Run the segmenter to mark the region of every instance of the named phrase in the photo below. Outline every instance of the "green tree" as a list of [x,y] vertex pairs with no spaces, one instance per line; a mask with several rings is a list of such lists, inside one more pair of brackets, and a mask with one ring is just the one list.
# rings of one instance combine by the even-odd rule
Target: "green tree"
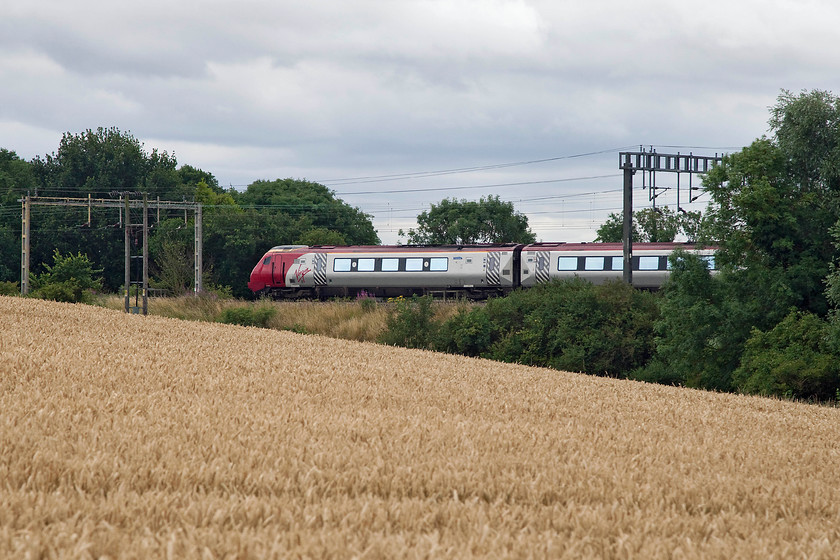
[[93,292],[101,289],[101,280],[98,276],[103,270],[94,268],[93,264],[86,255],[79,253],[75,255],[71,254],[64,256],[57,250],[53,254],[54,265],[44,265],[45,272],[32,277],[32,296],[37,298],[68,302],[89,302]]
[[308,181],[289,179],[278,180],[272,181],[256,181],[236,197],[236,201],[242,208],[252,208],[261,214],[282,217],[288,224],[289,237],[275,240],[273,244],[289,244],[311,229],[323,228],[338,232],[348,244],[359,245],[378,244],[379,240],[369,216],[358,209],[336,198],[333,192],[323,185]]
[[34,189],[34,177],[31,164],[19,158],[15,152],[5,149],[0,149],[0,282],[11,282],[20,280],[21,226],[21,205],[19,201],[29,191]]
[[38,182],[39,196],[77,196],[91,194],[97,197],[104,197],[115,191],[147,192],[150,196],[175,196],[179,182],[176,172],[176,160],[166,152],[158,152],[155,148],[148,154],[141,143],[132,135],[115,128],[100,128],[77,134],[65,133],[62,137],[58,151],[42,159],[38,156],[32,161]]
[[325,228],[316,228],[308,231],[295,240],[294,244],[313,246],[318,245],[331,246],[329,245],[338,246],[345,245],[346,241],[342,235],[336,231]]
[[432,204],[430,210],[422,212],[417,218],[418,228],[409,230],[406,234],[400,229],[399,236],[407,235],[409,244],[430,244],[515,243],[532,243],[537,239],[529,228],[527,216],[516,212],[511,202],[502,202],[498,196],[489,196],[476,201],[445,199],[438,204]]
[[755,329],[746,344],[740,367],[734,372],[733,379],[739,391],[772,396],[783,396],[803,399],[826,400],[834,399],[840,387],[840,356],[831,345],[830,324],[813,314],[793,310],[771,330],[765,332]]
[[195,276],[194,265],[194,222],[185,222],[182,218],[171,218],[155,224],[149,240],[149,250],[151,261],[149,269],[151,287],[165,290],[168,294],[176,296],[189,292],[193,286]]
[[656,338],[656,351],[654,360],[633,374],[636,379],[726,391],[731,389],[731,375],[739,361],[744,341],[748,337],[751,324],[749,318],[744,322],[743,312],[733,301],[727,292],[727,286],[721,278],[712,276],[705,261],[693,254],[678,252],[671,257],[671,275],[663,290],[658,321],[655,326]]
[[232,193],[212,188],[204,179],[200,179],[195,187],[194,196],[194,201],[209,206],[208,211],[214,211],[216,206],[232,207],[237,206]]
[[[741,151],[727,156],[702,181],[712,199],[703,219],[701,241],[718,247],[716,262],[722,273],[713,278],[686,258],[675,264],[664,294],[656,358],[640,375],[647,378],[666,378],[695,387],[775,392],[782,386],[796,394],[807,392],[805,379],[795,381],[791,376],[791,359],[798,351],[815,360],[803,375],[811,379],[819,378],[820,362],[827,349],[813,343],[814,332],[819,337],[836,331],[819,329],[813,319],[822,320],[828,309],[825,284],[832,295],[832,279],[827,277],[836,252],[828,231],[838,220],[840,185],[837,169],[840,141],[840,104],[834,96],[817,90],[795,96],[783,91],[771,113],[772,138],[760,138]],[[806,337],[796,345],[790,341],[797,336]]]
[[636,290],[621,281],[597,286],[580,279],[543,284],[528,290],[518,290],[503,298],[491,299],[485,306],[456,315],[445,322],[436,334],[435,347],[440,350],[506,361],[609,376],[623,377],[646,362],[653,353],[653,328],[658,311],[653,294]]
[[[632,232],[633,240],[639,242],[673,242],[679,234],[684,234],[689,241],[694,241],[697,235],[700,216],[699,212],[676,213],[667,206],[654,208],[646,208],[633,212]],[[606,222],[598,228],[595,242],[623,242],[623,215],[616,213],[611,213]]]
[[[36,157],[31,163],[35,186],[33,194],[43,196],[117,198],[117,192],[147,193],[150,198],[177,199],[193,195],[193,191],[185,188],[179,180],[174,156],[155,150],[148,152],[136,138],[115,128],[105,129],[100,128],[77,134],[63,134],[58,150],[44,158]],[[122,228],[124,218],[120,209],[92,209],[90,221],[85,208],[64,208],[59,212],[33,212],[33,227],[31,239],[31,265],[33,270],[50,261],[51,254],[56,249],[63,253],[77,251],[83,247],[91,260],[103,268],[104,288],[112,291],[120,288],[124,281],[124,238]]]

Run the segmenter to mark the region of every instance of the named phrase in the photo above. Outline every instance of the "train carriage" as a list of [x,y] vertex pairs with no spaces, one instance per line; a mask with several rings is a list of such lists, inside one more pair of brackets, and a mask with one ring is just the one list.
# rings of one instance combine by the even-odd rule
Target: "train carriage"
[[364,246],[330,247],[280,246],[270,249],[252,272],[249,287],[254,292],[282,298],[348,296],[354,296],[363,292],[376,297],[393,297],[401,295],[436,293],[461,294],[474,299],[507,293],[519,284],[519,270],[516,259],[519,244],[499,245],[417,246]]
[[[523,247],[521,255],[521,287],[530,287],[554,279],[577,277],[584,279],[594,284],[601,284],[609,280],[623,278],[623,245],[619,243],[537,243]],[[631,261],[633,286],[642,289],[660,289],[670,273],[669,256],[677,249],[699,254],[709,262],[710,268],[714,270],[714,248],[701,249],[691,244],[679,243],[635,243],[633,247],[633,253]]]

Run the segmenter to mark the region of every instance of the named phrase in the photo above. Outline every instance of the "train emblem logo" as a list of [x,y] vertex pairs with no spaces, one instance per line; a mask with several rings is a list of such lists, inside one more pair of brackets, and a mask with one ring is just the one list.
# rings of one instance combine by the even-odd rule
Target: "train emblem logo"
[[296,282],[301,283],[303,282],[307,273],[311,272],[311,268],[304,268],[303,265],[299,265],[297,269],[294,273]]

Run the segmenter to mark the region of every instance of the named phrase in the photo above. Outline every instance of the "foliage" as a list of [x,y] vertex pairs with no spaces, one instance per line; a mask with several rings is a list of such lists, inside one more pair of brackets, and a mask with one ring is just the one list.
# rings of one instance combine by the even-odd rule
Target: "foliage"
[[20,286],[18,282],[6,281],[0,281],[0,295],[9,296],[13,296],[20,295],[21,290]]
[[790,306],[824,316],[828,308],[823,283],[835,253],[828,230],[837,221],[840,202],[840,183],[836,170],[840,147],[840,130],[834,123],[840,122],[840,104],[836,98],[824,92],[815,91],[797,96],[784,92],[773,109],[770,123],[775,133],[775,139],[761,138],[740,152],[725,157],[722,165],[712,170],[704,181],[704,186],[713,197],[703,225],[709,242],[720,246],[719,263],[773,277],[774,292],[762,295],[775,300],[782,316]]
[[[838,308],[840,308],[840,260],[836,259],[829,264],[829,273],[826,278],[826,296],[833,309],[834,319],[840,320],[840,316],[838,316]],[[840,218],[829,231],[836,249],[840,250]]]
[[441,326],[435,342],[435,349],[441,351],[469,356],[479,356],[487,352],[492,344],[493,326],[487,313],[483,308],[470,311],[462,310],[456,315],[444,322]]
[[829,382],[821,386],[819,380],[830,376],[823,367],[830,349],[818,342],[833,332],[823,328],[822,319],[828,313],[828,300],[837,301],[840,282],[830,267],[836,253],[828,230],[837,222],[840,205],[840,101],[826,92],[815,91],[794,95],[784,91],[771,111],[772,138],[760,138],[739,152],[727,156],[705,177],[703,185],[712,199],[703,219],[701,241],[718,246],[716,260],[722,274],[712,278],[700,263],[687,257],[674,264],[671,278],[664,292],[655,359],[647,367],[633,374],[641,378],[679,383],[696,387],[809,397],[833,391]]
[[20,279],[21,235],[20,198],[24,197],[26,192],[34,188],[34,177],[31,164],[19,158],[15,152],[0,148],[0,282],[12,282]]
[[101,269],[96,269],[86,255],[80,254],[63,256],[57,249],[53,254],[54,265],[44,265],[45,271],[39,275],[33,275],[31,279],[32,288],[31,297],[67,302],[91,302],[91,292],[101,290]]
[[419,296],[415,295],[410,298],[400,298],[394,302],[394,308],[388,316],[386,323],[386,329],[378,339],[381,344],[394,345],[410,348],[421,348],[432,349],[439,325],[434,319],[434,312],[432,308],[433,298],[429,296]]
[[[640,242],[673,242],[679,234],[683,234],[690,242],[695,240],[699,229],[700,213],[696,212],[676,213],[667,206],[654,208],[646,208],[633,212],[632,231],[633,240]],[[606,222],[598,228],[595,242],[623,242],[623,215],[618,213],[611,213]]]
[[507,361],[600,375],[623,376],[646,362],[653,350],[653,324],[658,311],[652,294],[637,291],[620,281],[598,286],[577,279],[541,285],[532,289],[515,291],[507,297],[491,300],[482,308],[456,315],[441,325],[435,346],[440,350]]
[[271,319],[277,314],[277,307],[269,303],[264,303],[251,306],[237,307],[228,307],[223,310],[218,317],[217,322],[228,324],[235,324],[245,326],[251,326],[267,328]]
[[400,229],[400,236],[407,235],[410,244],[461,244],[484,243],[533,243],[536,238],[529,228],[527,217],[515,211],[512,202],[502,202],[498,196],[489,196],[476,201],[445,199],[438,204],[432,204],[429,211],[423,211],[417,218],[418,228],[409,230],[406,235]]
[[175,157],[155,149],[150,153],[146,152],[141,142],[128,132],[122,132],[116,128],[99,128],[78,134],[65,133],[62,137],[58,151],[42,159],[38,157],[33,161],[34,171],[39,180],[39,194],[43,196],[77,196],[91,194],[101,197],[115,191],[143,191],[152,196],[175,196],[178,183]]
[[320,184],[301,180],[286,179],[271,181],[257,181],[248,186],[246,191],[237,195],[237,203],[244,208],[254,207],[273,216],[281,215],[283,222],[287,224],[288,238],[276,240],[273,244],[289,244],[310,230],[320,228],[328,229],[340,233],[348,244],[378,244],[379,240],[368,215],[336,198],[332,191]]
[[678,252],[671,260],[671,277],[664,287],[659,316],[655,326],[656,338],[656,355],[654,360],[643,368],[634,372],[633,377],[638,379],[728,391],[731,385],[731,372],[737,366],[744,340],[748,336],[751,323],[749,319],[744,320],[736,304],[728,295],[724,281],[711,275],[706,262],[695,255]]
[[295,240],[294,244],[310,246],[339,246],[347,244],[344,238],[339,232],[328,228],[319,227],[310,230],[303,234]]
[[162,221],[155,225],[154,232],[149,241],[149,250],[152,261],[150,265],[150,285],[155,288],[165,290],[167,294],[174,296],[180,296],[192,290],[195,277],[194,260],[194,225],[179,218],[175,218]]
[[237,205],[231,192],[220,192],[211,188],[206,181],[202,178],[195,186],[194,198],[195,202],[208,206],[208,211],[213,212],[216,206],[232,207]]
[[826,401],[835,397],[840,386],[840,353],[831,344],[831,325],[814,314],[793,310],[772,329],[766,332],[755,329],[747,342],[740,367],[734,372],[733,379],[740,392]]

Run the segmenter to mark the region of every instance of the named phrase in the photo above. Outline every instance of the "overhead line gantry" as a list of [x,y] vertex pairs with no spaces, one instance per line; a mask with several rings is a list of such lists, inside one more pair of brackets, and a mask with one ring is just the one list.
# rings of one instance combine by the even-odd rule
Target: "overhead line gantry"
[[701,188],[692,186],[691,177],[696,174],[706,174],[716,165],[721,163],[723,156],[705,156],[690,154],[672,154],[658,153],[652,148],[648,151],[641,148],[637,152],[619,152],[619,168],[623,170],[623,280],[632,285],[632,247],[633,175],[639,170],[650,173],[649,197],[654,204],[662,189],[656,186],[655,177],[657,172],[677,173],[677,206],[680,211],[680,175],[684,173],[689,175],[689,201],[692,202],[698,198],[693,196],[693,192]]

